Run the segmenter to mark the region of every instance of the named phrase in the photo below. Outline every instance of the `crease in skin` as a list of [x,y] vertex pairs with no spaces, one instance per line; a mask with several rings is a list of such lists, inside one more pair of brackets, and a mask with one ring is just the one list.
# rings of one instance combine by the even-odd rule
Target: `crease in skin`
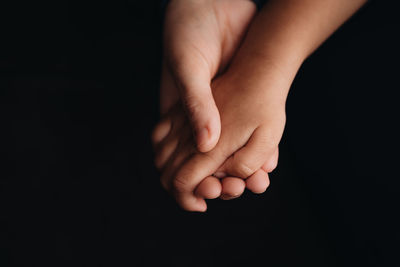
[[217,178],[221,178],[219,179],[227,177],[228,174],[225,172],[221,171],[216,171],[212,176],[216,177]]
[[[228,142],[229,146],[220,148],[223,152],[223,156],[226,160],[223,163],[218,169],[217,172],[224,172],[226,175],[228,172],[225,167],[226,162],[230,159],[234,157],[236,152],[240,151],[240,149],[241,149],[247,145],[255,131],[259,128],[255,127],[254,129],[250,131],[246,131],[246,134],[244,134],[244,139],[248,141],[242,142],[238,142],[235,144],[230,143],[232,142]],[[235,126],[233,121],[231,124],[225,124],[224,123],[223,128],[232,128],[232,126]],[[224,135],[221,135],[219,142],[223,143],[225,138],[228,138]],[[239,139],[240,141],[240,138],[235,138],[231,136],[229,139]],[[246,129],[251,127],[245,127]]]
[[181,153],[181,154],[174,158],[173,157],[168,160],[170,162],[166,165],[168,165],[164,171],[163,172],[161,179],[162,180],[167,184],[170,190],[173,186],[174,180],[176,177],[182,165],[183,165],[188,161],[190,160],[192,156],[195,152],[190,150],[188,150],[185,154]]

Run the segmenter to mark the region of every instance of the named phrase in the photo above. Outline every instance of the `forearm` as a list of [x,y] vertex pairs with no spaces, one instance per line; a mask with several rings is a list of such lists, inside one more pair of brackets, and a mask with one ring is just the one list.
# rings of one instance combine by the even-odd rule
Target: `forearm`
[[361,6],[367,2],[366,0],[270,0],[263,8],[257,16],[250,28],[247,36],[232,65],[233,68],[242,64],[247,65],[252,70],[260,68],[262,70],[265,65],[274,65],[289,79],[293,79],[300,66],[307,57],[316,49],[338,28],[358,10]]

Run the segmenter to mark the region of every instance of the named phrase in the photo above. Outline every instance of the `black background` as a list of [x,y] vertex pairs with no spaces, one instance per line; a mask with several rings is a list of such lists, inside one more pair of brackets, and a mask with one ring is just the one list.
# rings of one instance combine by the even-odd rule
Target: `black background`
[[209,211],[204,214],[182,212],[159,185],[157,172],[153,166],[149,135],[158,118],[158,91],[161,50],[161,19],[155,1],[101,1],[55,1],[51,3],[16,3],[1,8],[0,99],[2,162],[0,184],[0,213],[1,219],[0,266],[167,266],[357,266],[399,266],[399,226],[398,123],[399,17],[396,1],[374,1],[365,7],[305,62],[294,83],[287,104],[288,122],[282,142],[279,166],[271,176],[271,186],[264,195],[257,196],[246,192],[242,198],[231,201],[209,201]]

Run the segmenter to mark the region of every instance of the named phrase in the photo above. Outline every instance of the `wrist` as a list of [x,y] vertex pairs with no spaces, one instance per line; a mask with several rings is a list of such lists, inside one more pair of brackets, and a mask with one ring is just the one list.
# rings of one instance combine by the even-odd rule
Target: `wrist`
[[279,62],[268,59],[259,60],[261,58],[255,55],[253,59],[246,60],[242,63],[238,62],[230,66],[226,72],[213,81],[213,91],[217,94],[228,95],[232,92],[241,91],[246,91],[245,95],[256,95],[258,99],[267,105],[278,107],[284,107],[289,90],[298,68],[287,69],[282,67]]
[[258,75],[262,73],[272,73],[291,83],[300,67],[306,58],[305,53],[291,49],[286,50],[282,49],[241,49],[233,60],[230,68],[234,71],[246,72],[248,76]]

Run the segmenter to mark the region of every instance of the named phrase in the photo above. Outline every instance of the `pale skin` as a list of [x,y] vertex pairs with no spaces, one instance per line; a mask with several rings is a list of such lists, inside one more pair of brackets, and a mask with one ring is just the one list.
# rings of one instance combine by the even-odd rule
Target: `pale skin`
[[[164,55],[160,93],[161,97],[160,108],[162,117],[180,100],[185,106],[187,120],[192,126],[198,150],[203,151],[208,151],[214,147],[219,138],[220,130],[220,120],[219,113],[212,95],[211,86],[211,80],[219,73],[224,71],[235,53],[251,21],[256,13],[256,6],[252,1],[246,0],[174,0],[169,3],[166,15],[164,38]],[[155,163],[158,168],[162,166],[175,147],[177,140],[168,143],[168,138],[160,144],[160,140],[169,128],[170,124],[166,122],[161,124],[154,133],[153,139],[156,144],[156,155]],[[242,179],[227,179],[223,182],[226,193],[221,197],[230,198],[238,193],[243,183]],[[200,138],[195,129],[206,128],[210,130],[208,138]]]
[[[164,109],[164,119],[156,126],[153,136],[159,168],[162,172],[161,183],[171,193],[182,208],[189,211],[205,211],[207,207],[205,200],[222,196],[226,199],[240,196],[245,187],[256,193],[264,192],[269,184],[268,173],[274,169],[277,163],[278,147],[285,125],[285,103],[290,86],[301,64],[325,40],[367,1],[364,0],[270,0],[254,19],[242,44],[231,47],[237,48],[237,54],[229,53],[233,58],[225,71],[213,80],[220,68],[216,66],[207,79],[213,98],[209,101],[216,104],[219,121],[214,121],[208,128],[210,133],[217,133],[217,142],[212,138],[211,145],[199,146],[208,143],[197,136],[193,139],[191,133],[198,126],[193,118],[193,112],[188,112],[186,97],[195,86],[182,86],[175,75],[175,85],[179,83],[178,97]],[[200,107],[195,111],[205,117],[216,113],[213,108],[204,109]],[[221,179],[211,175],[225,173]],[[194,84],[202,84],[202,75]],[[196,99],[196,94],[192,94],[190,100]],[[183,100],[183,108],[179,100]]]
[[164,53],[161,88],[161,114],[163,115],[180,99],[184,105],[190,123],[194,131],[198,150],[202,152],[210,151],[218,141],[220,133],[220,124],[219,113],[214,101],[211,90],[211,81],[217,74],[225,69],[243,38],[252,19],[256,13],[256,7],[253,2],[246,0],[171,0],[168,5],[165,16],[164,39]]

